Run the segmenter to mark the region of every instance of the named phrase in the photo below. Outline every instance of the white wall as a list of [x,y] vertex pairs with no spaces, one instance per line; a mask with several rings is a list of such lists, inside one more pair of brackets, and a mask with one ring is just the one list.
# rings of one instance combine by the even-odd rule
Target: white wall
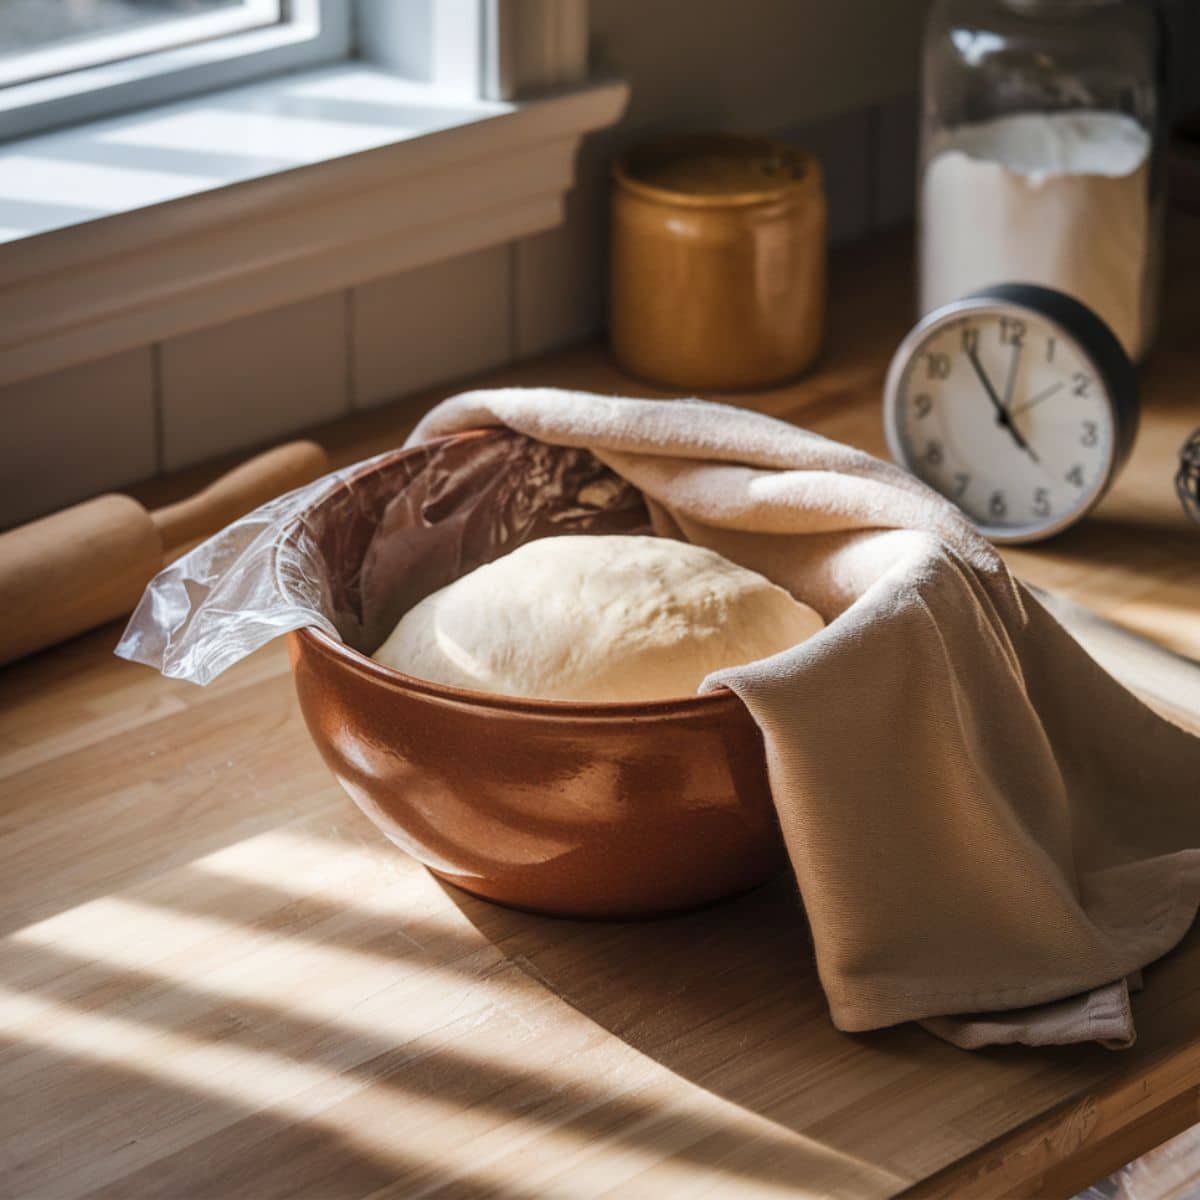
[[[632,83],[633,101],[622,124],[585,144],[565,226],[547,233],[248,317],[0,390],[0,418],[7,433],[0,446],[0,527],[204,458],[283,437],[303,427],[595,335],[603,322],[608,163],[616,148],[654,132],[704,126],[780,133],[816,151],[825,161],[834,240],[848,240],[882,224],[903,220],[910,209],[917,51],[926,0],[590,0],[594,58]],[[86,421],[71,416],[86,404]]]
[[849,111],[911,92],[915,89],[919,44],[927,0],[591,0],[591,26],[595,59],[610,64],[633,84],[633,98],[623,126],[626,130],[668,129],[682,125],[755,129],[778,128]]
[[599,333],[604,319],[608,173],[612,156],[625,145],[662,132],[701,129],[763,132],[784,138],[816,154],[823,161],[830,212],[830,240],[836,245],[905,221],[911,216],[916,147],[916,100],[920,48],[927,0],[590,0],[594,66],[621,75],[631,83],[632,101],[622,122],[587,139],[580,156],[579,179],[566,226],[528,239],[521,261],[541,265],[535,276],[527,271],[517,279],[525,294],[536,293],[546,320],[522,321],[521,354],[539,353]]

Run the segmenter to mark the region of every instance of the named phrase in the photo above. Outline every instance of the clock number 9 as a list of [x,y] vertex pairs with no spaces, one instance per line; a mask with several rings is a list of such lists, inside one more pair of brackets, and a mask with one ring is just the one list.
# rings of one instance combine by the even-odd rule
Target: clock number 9
[[988,507],[990,516],[997,519],[1002,518],[1007,515],[1008,510],[1006,498],[1005,494],[1003,490],[995,490],[990,497]]
[[933,401],[932,396],[927,393],[919,393],[914,396],[914,406],[917,419],[923,419],[929,415],[933,406]]

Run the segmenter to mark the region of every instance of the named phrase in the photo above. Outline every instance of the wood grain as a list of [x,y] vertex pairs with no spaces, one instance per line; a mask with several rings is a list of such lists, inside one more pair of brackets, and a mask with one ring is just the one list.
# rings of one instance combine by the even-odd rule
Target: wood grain
[[147,584],[163,566],[189,546],[278,495],[316,479],[329,469],[323,448],[312,442],[298,441],[279,446],[239,465],[194,495],[151,512],[127,495],[101,495],[0,535],[0,657],[2,665],[132,612]]
[[[1062,1195],[1195,1120],[1200,1089],[1200,933],[1150,969],[1135,1005],[1141,1039],[1132,1050],[1003,1048],[963,1053],[910,1026],[858,1037],[839,1034],[829,1023],[797,894],[788,878],[708,911],[645,924],[593,924],[541,918],[493,907],[444,887],[380,838],[331,780],[300,723],[281,646],[271,646],[203,691],[112,659],[113,626],[0,672],[0,1092],[4,1096],[0,1194],[15,1197],[503,1197],[836,1195],[840,1197]],[[1172,230],[1173,283],[1163,344],[1147,374],[1147,426],[1127,475],[1096,518],[1047,546],[1010,554],[1019,571],[1191,656],[1200,656],[1200,541],[1174,509],[1168,479],[1175,444],[1200,417],[1200,360],[1187,327],[1199,276],[1200,224]],[[878,396],[887,354],[908,320],[907,245],[899,238],[868,243],[834,259],[833,335],[822,369],[798,384],[741,400],[879,451]],[[355,416],[317,435],[340,463],[398,443],[430,397]],[[591,346],[507,371],[494,380],[639,392]],[[191,471],[138,492],[152,506],[196,490],[217,468]]]

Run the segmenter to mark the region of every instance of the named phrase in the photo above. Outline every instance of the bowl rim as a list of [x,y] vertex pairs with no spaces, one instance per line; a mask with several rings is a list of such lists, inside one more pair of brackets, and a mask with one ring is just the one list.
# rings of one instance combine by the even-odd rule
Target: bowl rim
[[[616,701],[582,701],[513,696],[458,687],[416,677],[387,666],[311,624],[291,631],[296,637],[360,675],[397,690],[417,693],[460,706],[568,719],[641,717],[647,718],[695,715],[741,703],[735,693],[723,684],[708,692],[646,700]],[[318,502],[323,502],[358,478],[388,466],[403,457],[454,442],[472,440],[484,435],[504,430],[505,426],[490,426],[443,435],[423,442],[403,445],[348,470],[335,489],[322,494]]]

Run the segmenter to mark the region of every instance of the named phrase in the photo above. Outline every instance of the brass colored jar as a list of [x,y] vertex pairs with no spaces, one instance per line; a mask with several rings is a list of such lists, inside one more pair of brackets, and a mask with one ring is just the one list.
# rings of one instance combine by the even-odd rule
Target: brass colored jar
[[615,162],[611,252],[610,335],[616,359],[631,374],[673,388],[707,390],[748,389],[776,384],[805,370],[817,356],[823,336],[826,298],[826,208],[819,163],[811,156],[768,138],[723,134],[696,134],[670,138],[633,148]]

